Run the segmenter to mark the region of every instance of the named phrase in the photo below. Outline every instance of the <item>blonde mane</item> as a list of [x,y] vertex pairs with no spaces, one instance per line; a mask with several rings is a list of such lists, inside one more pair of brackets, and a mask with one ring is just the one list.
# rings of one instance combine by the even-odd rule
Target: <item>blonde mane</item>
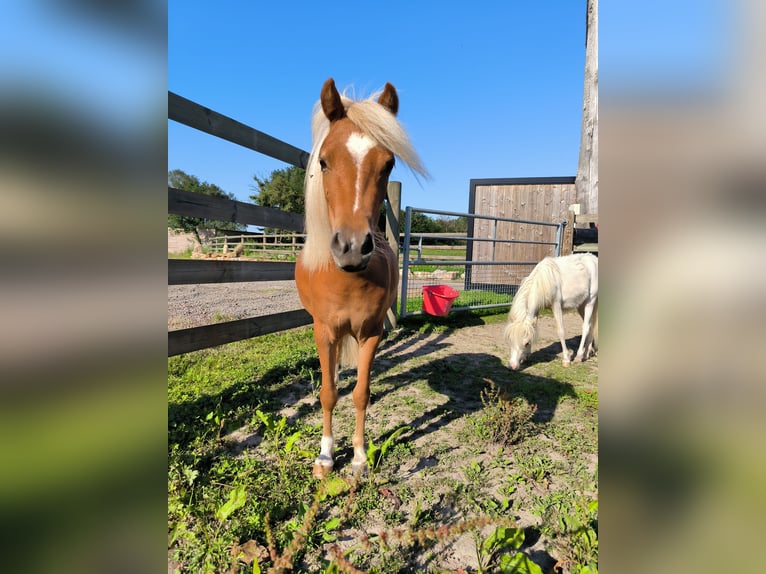
[[549,257],[545,257],[522,282],[517,292],[514,296],[508,318],[509,321],[504,331],[505,338],[509,340],[529,340],[534,341],[536,337],[536,318],[540,310],[549,307],[553,300],[557,283],[556,276],[559,272],[554,260]]
[[[302,254],[302,264],[310,270],[315,270],[329,264],[331,257],[329,247],[332,238],[326,201],[323,193],[322,172],[319,163],[319,151],[329,131],[330,123],[322,110],[321,103],[317,102],[314,107],[312,115],[312,148],[306,173],[305,184],[305,222],[306,240]],[[350,99],[344,94],[341,98],[347,116],[359,130],[402,160],[416,174],[428,177],[428,174],[402,126],[393,114],[376,102],[379,92],[366,99],[357,101]]]

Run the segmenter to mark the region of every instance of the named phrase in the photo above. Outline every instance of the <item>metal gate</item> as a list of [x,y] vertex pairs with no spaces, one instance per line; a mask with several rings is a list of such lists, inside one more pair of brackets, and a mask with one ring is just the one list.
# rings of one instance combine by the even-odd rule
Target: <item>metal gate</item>
[[[402,255],[401,290],[399,302],[400,310],[399,316],[404,317],[423,313],[424,286],[448,285],[459,293],[448,312],[463,310],[509,306],[521,282],[544,256],[560,256],[564,228],[568,222],[553,223],[406,207]],[[415,233],[411,231],[412,216],[414,212],[452,217],[466,217],[468,221],[468,232],[464,234],[454,233]],[[536,235],[537,239],[520,239]]]

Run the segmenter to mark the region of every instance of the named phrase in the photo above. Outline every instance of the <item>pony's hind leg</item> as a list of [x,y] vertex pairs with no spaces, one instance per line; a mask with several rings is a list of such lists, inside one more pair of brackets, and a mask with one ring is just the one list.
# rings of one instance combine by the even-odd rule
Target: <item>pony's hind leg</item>
[[583,319],[582,332],[579,348],[574,360],[576,362],[580,362],[587,359],[592,351],[593,343],[593,322],[596,303],[591,302],[579,307],[578,311]]
[[315,460],[313,471],[313,475],[318,478],[322,478],[334,467],[334,439],[332,429],[332,413],[338,399],[338,392],[337,388],[339,348],[338,341],[332,341],[330,335],[323,326],[315,322],[314,328],[315,340],[319,356],[322,375],[320,398],[323,414],[323,428],[321,441],[320,454]]

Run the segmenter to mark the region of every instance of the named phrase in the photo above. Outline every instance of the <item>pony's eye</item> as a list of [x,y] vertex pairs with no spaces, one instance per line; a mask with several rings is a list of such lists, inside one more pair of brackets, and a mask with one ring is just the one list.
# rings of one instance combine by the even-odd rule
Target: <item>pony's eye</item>
[[327,170],[327,165],[325,160],[321,158],[320,159],[319,161],[320,167],[323,172]]

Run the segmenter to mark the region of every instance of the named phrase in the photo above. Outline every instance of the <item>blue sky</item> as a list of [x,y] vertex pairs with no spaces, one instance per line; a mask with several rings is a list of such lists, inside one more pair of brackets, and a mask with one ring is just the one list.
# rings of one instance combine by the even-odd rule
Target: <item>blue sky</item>
[[[340,89],[350,86],[363,97],[391,82],[400,93],[400,118],[432,177],[418,182],[400,162],[391,177],[402,182],[402,205],[461,212],[468,211],[469,179],[483,178],[575,175],[579,150],[585,34],[585,2],[566,0],[543,2],[498,1],[469,3],[407,1],[336,3],[304,2],[206,2],[171,0],[168,5],[168,89],[303,149],[310,150],[310,112],[323,82],[332,76]],[[170,121],[168,125],[168,169],[178,168],[214,183],[246,202],[252,193],[252,175],[265,176],[288,165]]]
[[[53,0],[9,2],[0,25],[0,95],[23,86],[60,102],[68,114],[73,108],[94,117],[96,126],[131,141],[140,140],[144,132],[156,133],[155,120],[168,126],[168,167],[184,169],[248,201],[253,174],[265,177],[286,164],[163,119],[166,88],[300,147],[310,148],[309,114],[325,78],[333,76],[340,87],[351,85],[362,95],[380,88],[389,80],[400,90],[401,118],[433,177],[418,183],[402,165],[392,175],[403,182],[403,205],[466,212],[470,178],[574,175],[578,156],[584,58],[585,0],[441,2],[419,0],[344,3],[169,0],[167,62],[162,38],[146,41],[145,35],[72,10]],[[747,19],[720,0],[665,2],[646,0],[640,3],[603,2],[600,12],[600,103],[605,107],[621,95],[640,99],[644,94],[726,87],[726,72],[734,68],[738,19]],[[148,26],[164,30],[161,4],[155,7]]]

